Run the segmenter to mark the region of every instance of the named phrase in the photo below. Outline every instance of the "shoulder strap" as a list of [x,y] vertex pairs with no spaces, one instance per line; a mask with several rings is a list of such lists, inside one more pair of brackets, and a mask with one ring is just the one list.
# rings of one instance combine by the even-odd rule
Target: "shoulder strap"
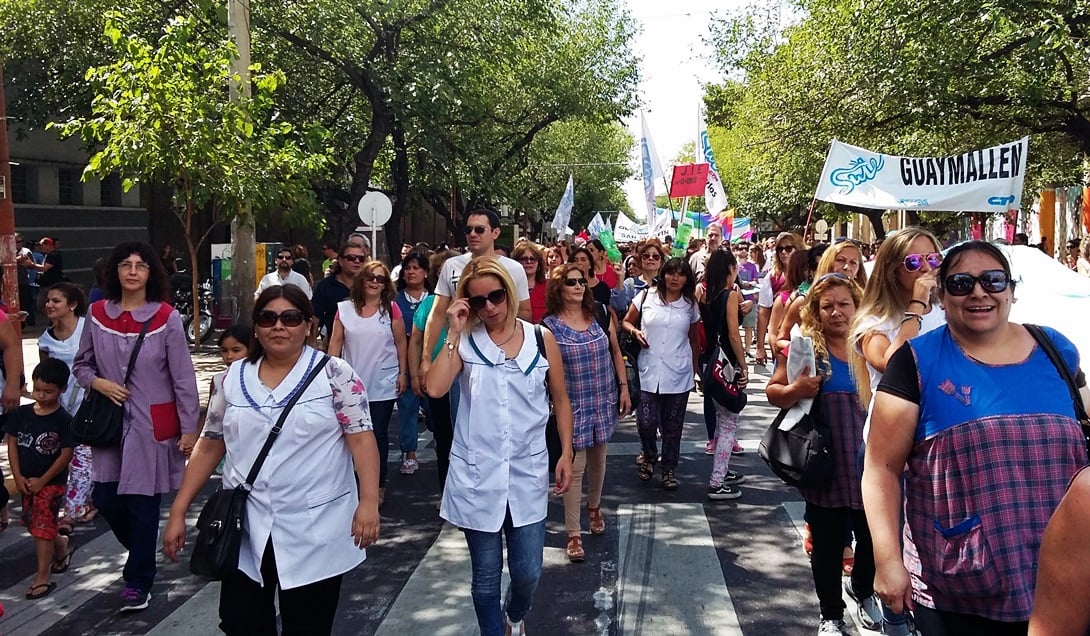
[[324,355],[310,372],[302,386],[298,389],[285,406],[269,434],[252,467],[247,476],[245,485],[246,491],[251,488],[272,446],[282,429],[287,416],[299,399],[330,359],[330,355]]
[[603,304],[599,303],[595,303],[595,316],[596,320],[603,331],[608,337],[609,327],[611,320],[609,312]]
[[639,330],[642,326],[642,319],[644,304],[646,301],[650,286],[650,284],[642,290],[642,295],[639,306],[639,313],[635,327]]
[[544,342],[543,338],[542,325],[538,324],[534,325],[535,338],[539,354],[544,357],[546,357],[546,351]]
[[1073,401],[1076,419],[1085,422],[1088,418],[1078,388],[1069,368],[1049,336],[1040,326],[1033,324],[1024,324],[1025,328],[1034,338],[1056,368],[1060,376],[1067,385]]
[[132,373],[137,357],[154,316],[143,323],[138,337],[130,356],[123,385],[127,385]]

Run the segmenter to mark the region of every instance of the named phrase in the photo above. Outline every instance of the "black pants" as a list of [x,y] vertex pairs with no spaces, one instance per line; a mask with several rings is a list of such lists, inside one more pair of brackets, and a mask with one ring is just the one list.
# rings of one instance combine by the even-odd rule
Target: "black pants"
[[860,600],[872,596],[875,565],[871,540],[864,511],[847,508],[827,508],[807,503],[806,507],[813,543],[811,558],[812,575],[821,610],[821,618],[829,620],[842,620],[845,607],[841,591],[842,563],[845,533],[854,530],[856,540],[855,563],[851,577],[853,591]]
[[270,539],[263,556],[260,569],[265,585],[260,585],[238,570],[223,579],[219,607],[220,629],[229,636],[277,636],[275,595],[279,591],[278,597],[283,636],[314,636],[330,634],[337,609],[343,574],[288,590],[279,589],[277,572],[273,546]]
[[431,412],[433,427],[433,438],[435,442],[437,461],[439,493],[443,491],[449,467],[449,458],[453,440],[454,415],[451,410],[450,392],[438,398],[428,398]]
[[1028,631],[1028,621],[1018,622],[1002,622],[973,615],[956,613],[931,609],[917,604],[914,613],[915,622],[921,633],[925,636],[957,636],[963,634],[986,634],[990,636],[1024,636]]

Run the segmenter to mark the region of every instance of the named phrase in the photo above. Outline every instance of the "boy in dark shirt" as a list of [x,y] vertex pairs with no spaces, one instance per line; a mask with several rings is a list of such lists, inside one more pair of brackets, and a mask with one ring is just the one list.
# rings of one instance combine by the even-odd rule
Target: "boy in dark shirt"
[[68,467],[72,457],[71,417],[60,405],[60,398],[71,376],[67,365],[59,359],[51,358],[40,363],[32,373],[34,405],[21,405],[8,419],[3,430],[8,436],[8,451],[13,477],[18,489],[23,495],[23,521],[37,544],[37,573],[25,597],[32,601],[47,596],[55,589],[56,583],[50,581],[50,574],[64,573],[70,564],[69,538],[58,533],[58,514],[65,497]]

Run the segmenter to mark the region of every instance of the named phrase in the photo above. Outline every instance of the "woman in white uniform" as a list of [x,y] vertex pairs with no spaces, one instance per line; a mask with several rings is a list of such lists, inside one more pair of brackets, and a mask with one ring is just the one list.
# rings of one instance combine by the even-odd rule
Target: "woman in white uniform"
[[[550,392],[563,451],[556,467],[555,494],[563,494],[570,485],[573,455],[571,406],[566,392],[560,351],[551,333],[518,319],[515,286],[503,265],[494,256],[472,259],[462,273],[455,296],[447,311],[448,331],[443,348],[427,372],[426,389],[431,398],[447,393],[457,376],[461,391],[449,469],[439,516],[464,530],[472,561],[472,596],[482,636],[524,633],[522,622],[528,612],[542,570],[548,491],[549,458],[545,438]],[[504,536],[507,544],[511,586],[505,611],[501,606],[500,586]]]
[[277,606],[284,634],[331,634],[343,575],[365,560],[364,548],[378,539],[378,457],[363,383],[345,361],[332,357],[311,384],[303,386],[311,370],[322,361],[323,353],[305,345],[314,310],[301,289],[291,285],[269,287],[256,299],[254,311],[255,337],[247,357],[232,364],[221,386],[214,387],[204,428],[192,454],[163,535],[164,552],[174,562],[185,541],[185,512],[222,458],[224,488],[242,484],[283,409],[297,391],[303,391],[262,466],[249,497],[238,570],[223,579],[219,609],[221,630],[228,634],[276,634]]

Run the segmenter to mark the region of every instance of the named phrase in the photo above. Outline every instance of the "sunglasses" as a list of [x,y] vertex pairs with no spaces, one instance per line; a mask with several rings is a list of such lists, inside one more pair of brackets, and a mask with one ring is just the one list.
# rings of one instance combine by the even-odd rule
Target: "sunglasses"
[[472,310],[478,311],[485,308],[487,302],[495,306],[501,304],[506,300],[507,294],[506,289],[499,288],[487,294],[488,295],[474,296],[466,299]]
[[931,269],[938,269],[942,262],[942,255],[939,253],[930,253],[925,255],[919,254],[910,254],[905,257],[903,261],[905,269],[909,272],[915,272],[921,269],[925,261]]
[[656,252],[649,252],[651,253],[646,253],[641,256],[645,260],[651,260],[658,261],[662,260],[662,255]]
[[355,263],[362,263],[367,260],[365,256],[359,255],[347,255],[340,257],[347,261]]
[[588,283],[587,279],[583,278],[566,278],[564,281],[564,285],[570,287],[574,287],[578,285],[585,287]]
[[386,276],[378,274],[369,274],[364,277],[366,282],[385,284],[389,281],[389,278]]
[[278,320],[286,327],[296,327],[302,324],[307,318],[306,314],[301,310],[293,309],[284,311],[279,314],[270,310],[265,310],[258,313],[255,318],[255,324],[259,327],[266,328],[270,328],[275,326]]
[[520,263],[527,264],[532,264],[537,262],[537,258],[533,256],[525,256],[517,259]]
[[465,230],[466,236],[473,233],[481,235],[490,230],[490,228],[486,226],[467,226]]
[[944,291],[953,296],[967,296],[972,292],[978,282],[983,290],[988,293],[999,293],[1006,290],[1010,282],[1007,273],[1002,270],[987,270],[976,276],[965,273],[959,273],[948,276],[944,282]]
[[794,252],[797,248],[793,245],[781,245],[776,247],[776,253],[789,252]]
[[274,260],[293,260],[294,258],[293,256],[287,255],[277,255]]

